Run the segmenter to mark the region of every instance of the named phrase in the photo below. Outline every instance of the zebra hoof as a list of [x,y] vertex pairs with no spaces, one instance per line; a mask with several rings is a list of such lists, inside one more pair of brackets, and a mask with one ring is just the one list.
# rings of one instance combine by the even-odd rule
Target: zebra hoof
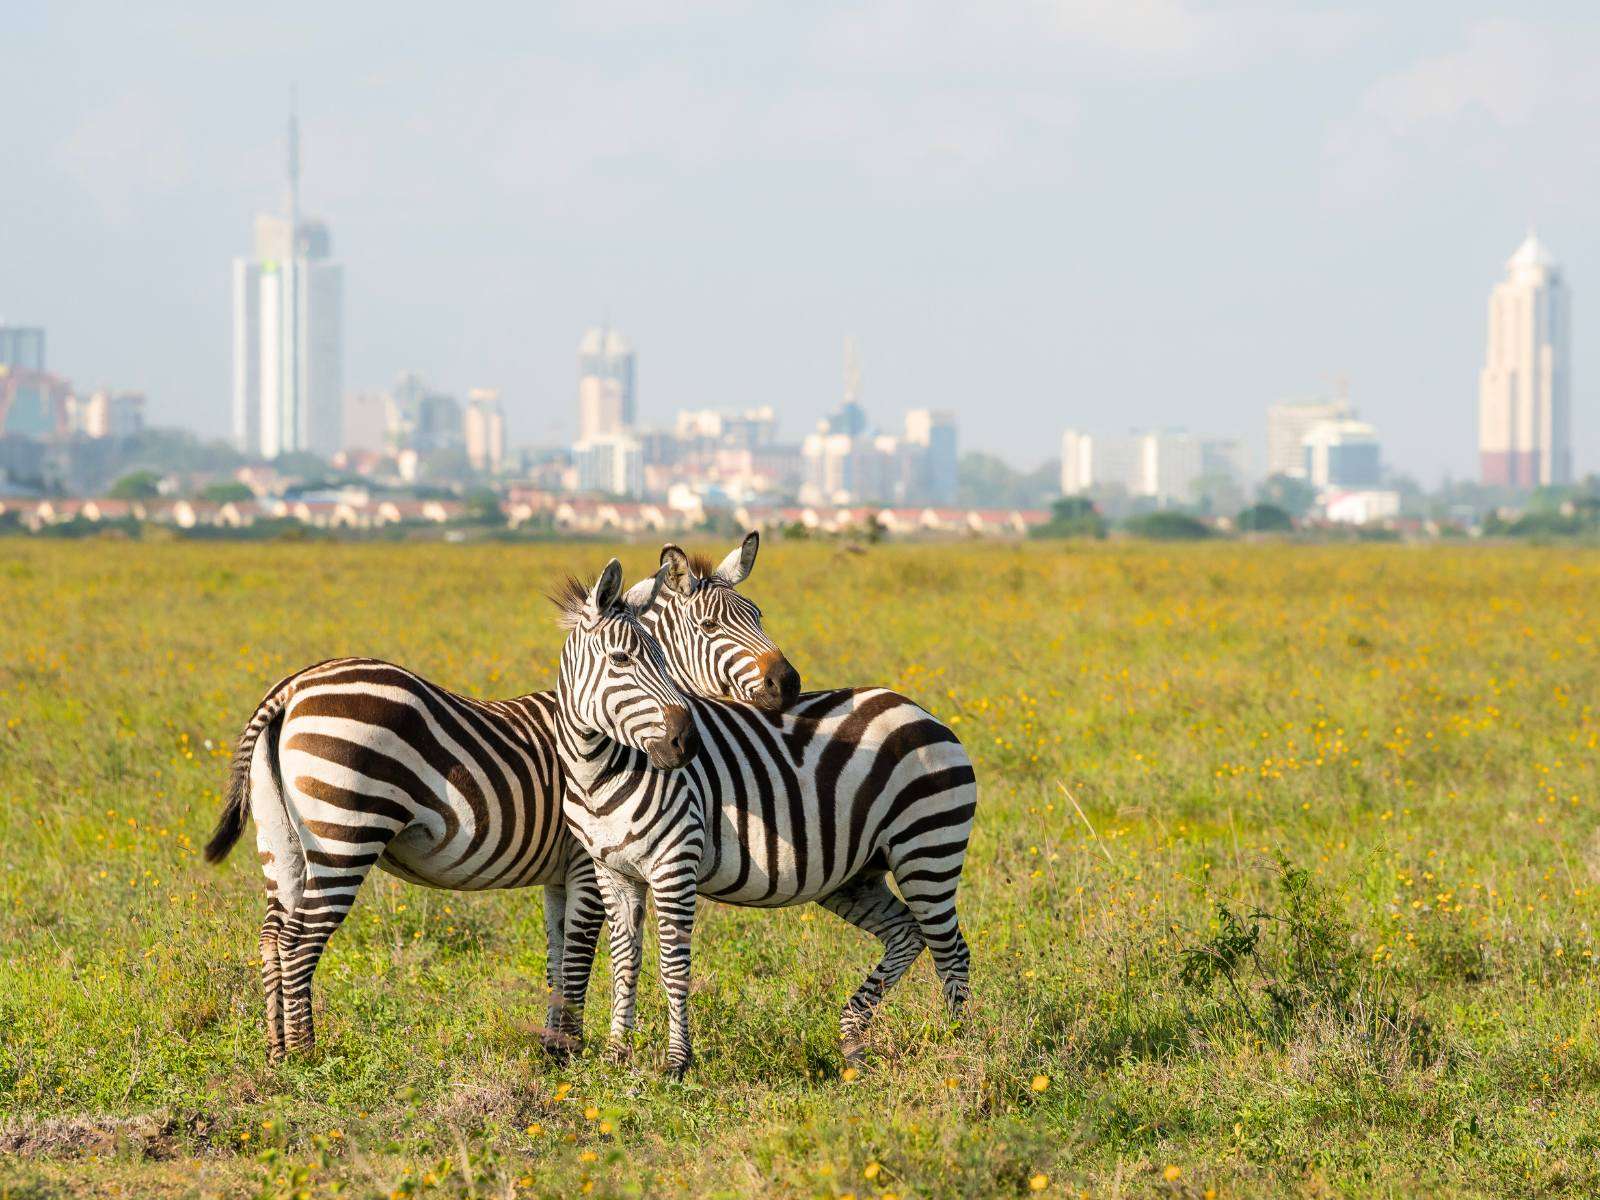
[[544,1030],[539,1036],[539,1043],[545,1054],[557,1063],[566,1063],[581,1051],[581,1040],[570,1033],[557,1030]]
[[555,1062],[571,1062],[582,1047],[577,1039],[567,1034],[546,1034],[539,1038],[539,1050],[545,1051],[543,1055]]
[[676,1082],[683,1081],[692,1065],[692,1060],[688,1060],[678,1063],[668,1063],[664,1073],[669,1080]]
[[631,1061],[632,1055],[631,1047],[627,1043],[614,1040],[609,1040],[602,1056],[606,1062],[616,1065],[626,1065]]
[[865,1064],[866,1057],[866,1048],[864,1040],[856,1039],[846,1039],[842,1044],[843,1060],[845,1065],[858,1068]]

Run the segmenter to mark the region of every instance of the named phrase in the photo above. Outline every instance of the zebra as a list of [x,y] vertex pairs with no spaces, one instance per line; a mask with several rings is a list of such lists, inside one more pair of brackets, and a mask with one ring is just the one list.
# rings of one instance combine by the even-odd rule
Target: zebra
[[[691,558],[678,544],[663,545],[659,565],[667,571],[661,603],[639,609],[644,627],[660,641],[670,669],[686,690],[698,696],[741,699],[767,711],[781,711],[793,704],[800,690],[800,676],[764,633],[761,610],[735,589],[749,576],[759,549],[759,532],[753,531],[714,569],[706,559]],[[628,597],[638,606],[654,583],[645,579]]]
[[[631,1053],[646,897],[655,900],[662,983],[669,999],[668,1073],[681,1078],[693,1061],[688,1012],[690,949],[698,896],[743,906],[780,907],[811,901],[880,939],[883,957],[842,1008],[839,1033],[847,1062],[860,1059],[868,1026],[887,992],[928,946],[948,1005],[958,1018],[969,997],[970,955],[957,916],[955,895],[976,810],[976,780],[968,754],[950,728],[908,698],[884,688],[853,688],[803,694],[783,713],[723,700],[693,698],[689,703],[702,747],[683,771],[661,772],[622,733],[627,709],[600,689],[599,661],[606,649],[588,630],[605,619],[607,596],[599,584],[588,596],[564,596],[562,619],[570,631],[558,672],[556,741],[568,782],[563,803],[569,826],[593,859],[610,926],[613,997],[608,1053],[621,1060]],[[677,642],[698,624],[672,617],[672,608],[692,605],[699,591],[670,585],[681,564],[666,562],[667,588],[650,581],[626,594],[626,615],[674,640],[659,645],[669,665],[694,657],[694,648]]]
[[[328,941],[345,918],[367,873],[375,866],[412,883],[462,891],[544,885],[549,997],[546,1043],[560,1053],[581,1042],[583,1005],[604,909],[591,862],[562,823],[563,770],[555,745],[555,692],[548,691],[488,702],[452,693],[395,664],[367,658],[340,658],[320,663],[289,676],[270,688],[241,734],[231,766],[227,798],[204,857],[215,864],[227,856],[253,815],[268,909],[259,936],[270,1062],[314,1048],[310,982]],[[699,624],[679,631],[685,642],[703,641],[718,669],[705,676],[707,689],[764,706],[782,702],[793,669],[756,624],[704,630]],[[759,544],[753,534],[733,555],[747,575]],[[671,736],[692,737],[687,724]]]

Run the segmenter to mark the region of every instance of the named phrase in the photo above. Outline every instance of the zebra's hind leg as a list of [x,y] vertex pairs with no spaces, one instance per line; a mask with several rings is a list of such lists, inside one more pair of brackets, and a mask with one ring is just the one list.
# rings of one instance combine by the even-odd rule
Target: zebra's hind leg
[[879,871],[858,876],[836,892],[817,902],[825,909],[879,939],[884,947],[883,957],[844,1006],[840,1021],[842,1048],[847,1063],[860,1060],[866,1032],[885,994],[901,979],[926,945],[913,913],[888,887],[886,875]]
[[328,942],[352,907],[358,889],[392,835],[388,830],[374,833],[372,842],[340,843],[338,852],[309,846],[305,852],[308,869],[302,899],[289,917],[280,940],[280,968],[283,994],[286,1051],[291,1054],[309,1054],[314,1047],[311,987],[313,975]]
[[250,799],[256,830],[257,857],[263,871],[267,910],[259,935],[262,981],[265,1000],[268,1061],[274,1063],[281,1061],[287,1052],[282,962],[282,951],[290,917],[300,903],[305,883],[306,867],[304,851],[286,813],[270,761],[269,736],[259,739],[252,763]]
[[606,910],[592,860],[580,850],[575,849],[566,874],[567,899],[564,918],[564,951],[556,981],[559,991],[561,1010],[560,1032],[575,1051],[582,1048],[585,1002],[599,935],[606,922]]
[[545,1024],[539,1039],[546,1052],[561,1057],[571,1049],[564,1044],[564,1001],[562,983],[564,957],[566,952],[565,929],[568,894],[567,887],[563,884],[547,884],[544,888],[544,918],[547,940],[546,973],[547,1004]]
[[970,952],[960,926],[955,903],[955,892],[960,866],[956,866],[954,875],[947,869],[932,869],[903,863],[895,868],[895,878],[907,906],[915,917],[923,938],[932,953],[936,972],[940,978],[944,997],[953,1018],[959,1020],[970,997]]
[[266,1009],[267,1051],[269,1063],[277,1063],[285,1057],[286,1047],[283,994],[280,961],[280,940],[285,926],[284,911],[277,898],[269,893],[267,903],[267,913],[262,924],[259,937],[262,982]]

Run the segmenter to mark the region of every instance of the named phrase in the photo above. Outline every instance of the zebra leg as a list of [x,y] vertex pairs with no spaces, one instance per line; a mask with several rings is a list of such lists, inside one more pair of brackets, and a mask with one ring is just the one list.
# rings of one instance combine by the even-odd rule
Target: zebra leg
[[256,831],[257,856],[263,872],[267,911],[259,933],[262,984],[265,998],[268,1061],[274,1064],[282,1060],[287,1051],[281,951],[289,919],[301,901],[305,883],[306,867],[304,851],[284,808],[281,792],[270,762],[270,734],[258,741],[251,765],[250,800]]
[[610,928],[609,942],[612,978],[612,1011],[607,1054],[613,1061],[626,1062],[631,1056],[633,1031],[636,1021],[637,983],[642,957],[642,929],[647,889],[645,884],[597,862],[595,869]]
[[606,918],[606,908],[597,879],[595,865],[588,855],[575,847],[566,874],[567,905],[565,914],[564,947],[559,980],[562,1017],[560,1031],[576,1050],[582,1047],[585,1001],[598,939]]
[[840,1025],[843,1054],[848,1063],[861,1058],[866,1031],[885,994],[901,979],[923,950],[925,942],[916,919],[905,903],[888,888],[886,875],[880,872],[856,877],[838,891],[818,901],[823,908],[879,939],[885,948],[882,959],[846,1003],[841,1014]]
[[970,952],[960,927],[955,901],[956,884],[959,878],[960,863],[956,863],[954,875],[947,866],[933,867],[913,861],[898,863],[894,868],[895,880],[932,953],[936,972],[941,980],[944,997],[953,1018],[959,1019],[970,996]]
[[659,946],[659,968],[662,985],[667,994],[669,1007],[669,1037],[666,1070],[671,1078],[682,1079],[694,1061],[688,1011],[690,988],[691,949],[697,898],[695,879],[680,870],[671,878],[660,881],[650,888],[656,905]]
[[310,983],[328,941],[347,915],[366,875],[392,836],[392,831],[374,829],[370,840],[358,843],[359,852],[351,852],[350,843],[340,843],[339,853],[309,846],[305,854],[309,868],[302,898],[289,919],[280,942],[280,967],[285,1006],[286,1048],[290,1054],[309,1054],[315,1046]]
[[566,1048],[562,1045],[562,1033],[564,1021],[562,984],[565,947],[565,928],[568,894],[566,884],[545,884],[544,891],[544,919],[547,941],[546,971],[547,1013],[540,1040],[546,1051],[558,1055],[563,1054]]

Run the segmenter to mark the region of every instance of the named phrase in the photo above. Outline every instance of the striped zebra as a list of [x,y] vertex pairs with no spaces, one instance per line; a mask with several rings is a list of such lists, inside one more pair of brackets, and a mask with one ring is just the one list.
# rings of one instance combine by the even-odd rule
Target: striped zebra
[[[268,1054],[271,1060],[313,1048],[311,980],[324,948],[350,909],[366,875],[374,865],[409,882],[463,891],[544,885],[551,1042],[559,1049],[581,1038],[583,1004],[604,909],[591,863],[561,821],[564,775],[555,746],[555,693],[545,692],[486,702],[447,691],[396,665],[372,659],[344,658],[317,664],[278,682],[261,702],[238,741],[224,810],[204,855],[220,863],[253,816],[268,905],[259,940],[267,1011]],[[705,679],[708,690],[767,705],[781,702],[794,671],[761,631],[740,622],[708,630],[697,623],[680,631],[692,654],[718,665]],[[748,573],[757,545],[753,535],[729,557]],[[694,731],[685,714],[666,736],[692,740]]]
[[[735,590],[751,573],[759,546],[759,534],[753,531],[714,569],[707,560],[689,557],[681,547],[670,543],[662,547],[660,563],[667,573],[661,603],[639,608],[645,628],[660,641],[670,669],[685,689],[698,696],[745,700],[766,711],[781,711],[794,703],[800,688],[800,676],[765,635],[759,608]],[[629,601],[641,606],[654,582],[647,579],[628,594]]]
[[[644,585],[617,602],[602,579],[592,592],[566,595],[562,620],[570,630],[558,675],[556,741],[568,782],[564,806],[569,825],[594,861],[609,921],[613,979],[611,1053],[625,1058],[631,1046],[647,893],[655,901],[662,981],[670,1004],[667,1071],[680,1077],[693,1062],[687,1008],[692,932],[698,896],[744,906],[777,907],[813,901],[882,941],[883,957],[844,1006],[839,1027],[846,1057],[858,1058],[868,1026],[883,997],[928,946],[951,1011],[958,1015],[969,994],[969,954],[957,917],[955,897],[976,807],[976,782],[969,757],[951,730],[908,698],[878,687],[806,693],[786,712],[763,711],[747,704],[691,699],[701,750],[681,771],[656,771],[623,726],[631,695],[607,691],[603,630],[635,622],[681,638],[697,625],[673,618],[672,609],[692,603],[697,589]],[[661,643],[669,665],[694,655],[693,646]],[[646,601],[659,590],[658,611]]]

